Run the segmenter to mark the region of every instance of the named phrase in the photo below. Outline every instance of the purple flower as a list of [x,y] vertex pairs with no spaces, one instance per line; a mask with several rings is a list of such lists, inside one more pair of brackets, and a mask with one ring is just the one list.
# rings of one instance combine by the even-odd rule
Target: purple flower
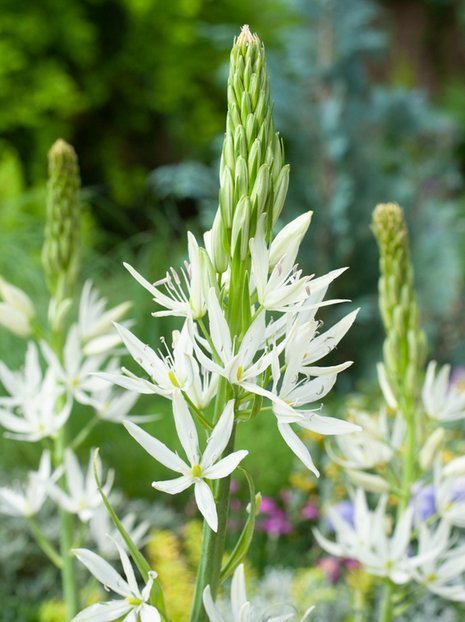
[[[329,507],[331,510],[339,515],[339,517],[352,527],[354,526],[354,506],[352,502],[348,500],[344,500],[335,504]],[[334,526],[329,516],[325,516],[325,521],[330,532],[334,532],[335,530]]]
[[[414,494],[411,501],[411,505],[413,508],[416,521],[422,521],[426,520],[437,512],[435,492],[433,484],[419,487],[418,484],[414,489]],[[465,489],[462,492],[463,495],[465,493]]]
[[260,512],[265,515],[258,525],[259,529],[273,536],[284,535],[289,534],[292,530],[292,526],[285,510],[279,507],[274,500],[268,497],[263,497],[261,501]]
[[319,515],[319,511],[317,505],[313,502],[310,501],[306,503],[306,504],[302,509],[300,514],[302,519],[310,520],[314,520],[318,519]]

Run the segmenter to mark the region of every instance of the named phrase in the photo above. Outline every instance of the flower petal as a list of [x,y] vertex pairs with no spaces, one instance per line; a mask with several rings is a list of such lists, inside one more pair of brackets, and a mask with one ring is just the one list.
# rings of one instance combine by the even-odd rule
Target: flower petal
[[218,519],[215,501],[211,490],[206,482],[200,479],[195,481],[195,496],[198,507],[211,529],[216,532],[218,528]]
[[188,475],[184,475],[176,479],[171,480],[161,481],[156,481],[152,482],[152,486],[156,489],[169,494],[177,494],[185,490],[193,483],[193,479]]
[[246,450],[239,450],[229,455],[202,471],[205,478],[210,479],[219,479],[226,477],[234,471],[239,463],[250,453]]
[[219,420],[215,426],[210,436],[205,450],[202,457],[201,464],[202,468],[206,469],[216,462],[225,449],[229,441],[232,431],[234,420],[234,400],[230,400],[226,405],[222,414]]
[[189,468],[183,460],[178,455],[173,452],[164,444],[143,430],[135,424],[126,420],[123,423],[126,428],[131,435],[147,452],[159,462],[168,468],[180,473],[184,474]]
[[319,472],[314,464],[310,454],[307,448],[295,432],[294,432],[289,424],[278,422],[278,429],[282,437],[286,443],[294,453],[303,463],[310,470],[319,478]]
[[192,466],[198,464],[199,458],[198,437],[195,425],[186,403],[180,392],[176,391],[173,395],[173,412],[176,430],[180,441]]
[[100,603],[89,606],[73,618],[71,622],[111,622],[119,619],[126,613],[131,610],[131,606],[125,601],[111,601],[104,603]]
[[105,588],[109,588],[121,596],[126,597],[131,594],[131,589],[127,582],[114,570],[112,566],[101,557],[88,549],[73,549],[74,554],[87,568],[99,582],[103,584]]

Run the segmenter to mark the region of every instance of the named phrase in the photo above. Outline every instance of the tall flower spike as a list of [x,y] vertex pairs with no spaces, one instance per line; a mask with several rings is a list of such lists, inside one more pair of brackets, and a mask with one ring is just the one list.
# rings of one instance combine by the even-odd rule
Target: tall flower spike
[[274,129],[264,47],[257,35],[251,33],[248,26],[244,26],[231,51],[228,85],[228,107],[225,137],[223,147],[220,168],[219,209],[212,230],[211,246],[214,264],[219,273],[227,270],[228,256],[233,257],[237,254],[243,261],[249,254],[249,239],[254,236],[257,223],[261,214],[266,214],[266,233],[269,242],[272,227],[280,215],[287,192],[289,176],[289,166],[284,164],[284,152],[281,139]]
[[80,202],[79,198],[80,186],[80,179],[77,156],[72,146],[60,139],[54,143],[49,152],[49,179],[48,186],[47,219],[45,231],[45,239],[42,251],[42,261],[47,279],[48,286],[52,295],[56,295],[58,288],[66,289],[73,286],[77,275],[79,259]]
[[426,339],[421,329],[413,284],[413,270],[410,259],[407,228],[402,210],[396,203],[378,204],[373,213],[372,229],[379,247],[381,276],[379,283],[380,309],[386,334],[384,346],[384,356],[387,380],[397,399],[404,394],[415,394],[425,355]]

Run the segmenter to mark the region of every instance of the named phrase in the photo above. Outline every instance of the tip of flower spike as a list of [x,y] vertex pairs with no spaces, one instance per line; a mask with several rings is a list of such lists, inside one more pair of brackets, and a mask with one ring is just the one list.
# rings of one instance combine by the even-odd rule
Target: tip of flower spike
[[68,143],[64,140],[60,138],[60,139],[56,140],[52,146],[49,151],[49,157],[54,159],[57,158],[63,158],[63,156],[67,156],[71,154],[75,157],[75,151],[73,147]]
[[246,45],[250,45],[259,41],[258,35],[251,33],[249,26],[246,24],[242,26],[240,35],[237,37],[236,42],[237,45],[240,46],[244,44]]

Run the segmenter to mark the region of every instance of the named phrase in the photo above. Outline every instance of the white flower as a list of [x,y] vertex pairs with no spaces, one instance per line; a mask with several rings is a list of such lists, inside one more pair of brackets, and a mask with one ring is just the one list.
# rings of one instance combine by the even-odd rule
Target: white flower
[[341,557],[347,557],[358,560],[369,574],[386,577],[398,584],[406,583],[410,579],[412,567],[419,565],[424,561],[423,557],[410,557],[407,564],[408,547],[411,537],[413,511],[411,507],[404,511],[397,522],[392,537],[387,536],[386,503],[388,497],[382,496],[379,501],[376,510],[372,512],[368,508],[364,491],[357,488],[354,505],[354,526],[348,523],[332,507],[327,511],[335,530],[336,542],[332,542],[323,536],[318,530],[314,530],[315,537],[320,545],[331,554]]
[[45,342],[41,343],[42,352],[51,369],[55,371],[57,377],[69,394],[73,396],[76,401],[85,404],[89,404],[89,397],[88,393],[96,386],[96,379],[93,374],[99,371],[106,358],[106,353],[88,356],[84,354],[80,337],[78,324],[73,324],[68,333],[63,351],[63,364],[61,364],[56,355],[49,345]]
[[353,421],[361,426],[361,431],[351,435],[336,438],[336,443],[343,457],[339,456],[328,446],[328,452],[333,460],[347,469],[370,469],[378,465],[387,463],[391,460],[395,449],[399,448],[404,436],[405,428],[405,422],[401,416],[396,417],[391,432],[385,412],[383,409],[377,416],[372,414],[353,410]]
[[[257,316],[248,329],[236,353],[234,353],[234,341],[231,335],[230,330],[213,288],[209,291],[208,304],[208,314],[211,340],[216,354],[219,359],[218,363],[207,357],[198,345],[194,344],[195,351],[201,365],[211,372],[224,377],[232,384],[240,385],[248,391],[262,393],[254,380],[266,370],[279,355],[285,345],[284,341],[267,352],[263,351],[255,362],[256,354],[262,350],[266,328],[264,311],[259,312]],[[199,340],[195,332],[194,337]]]
[[173,412],[176,429],[182,446],[188,459],[188,463],[183,460],[162,443],[131,422],[125,423],[127,430],[144,449],[158,461],[165,466],[182,475],[174,480],[152,482],[153,487],[169,494],[178,494],[194,484],[195,497],[199,509],[212,530],[217,531],[218,520],[215,501],[211,489],[205,480],[219,479],[227,476],[233,471],[248,452],[244,450],[237,451],[225,457],[221,458],[231,436],[234,420],[234,400],[228,402],[218,422],[215,426],[210,436],[204,453],[200,456],[197,431],[184,399],[179,393],[174,393],[173,398]]
[[[206,587],[203,593],[203,601],[206,613],[210,622],[290,622],[295,619],[295,614],[288,614],[274,615],[270,612],[264,615],[260,615],[255,609],[247,598],[244,570],[244,565],[240,564],[236,569],[234,573],[231,586],[230,603],[230,614],[225,618],[219,608],[213,600],[211,593],[210,586]],[[305,613],[300,622],[306,622],[309,618],[310,613],[315,609],[311,607]]]
[[107,300],[101,297],[90,281],[86,281],[82,290],[79,307],[78,328],[79,337],[83,344],[84,354],[89,355],[101,354],[109,351],[120,344],[120,338],[113,328],[113,323],[121,319],[132,305],[130,302],[124,302],[106,311]]
[[422,392],[423,404],[428,415],[432,418],[441,421],[455,421],[465,417],[465,392],[460,390],[456,387],[450,385],[450,365],[444,365],[436,375],[437,362],[431,361],[428,365]]
[[45,450],[41,457],[38,471],[29,472],[27,484],[21,489],[15,489],[3,487],[0,488],[0,512],[12,516],[18,516],[31,517],[38,513],[42,506],[46,498],[46,493],[45,482],[50,478],[51,468],[50,452]]
[[[58,484],[51,482],[48,484],[47,489],[49,496],[64,509],[68,512],[77,515],[82,522],[86,522],[90,520],[97,508],[101,505],[102,501],[94,476],[93,458],[92,453],[90,459],[86,476],[82,472],[78,461],[74,453],[69,449],[65,451],[64,462],[64,469],[60,467],[55,471],[53,478],[55,482],[64,474],[67,488],[67,492],[61,488]],[[113,483],[113,472],[109,471],[106,482],[102,488],[107,496]],[[100,472],[101,466],[100,461],[98,461],[98,469]]]
[[9,394],[9,397],[0,397],[0,404],[8,404],[21,405],[26,403],[35,395],[40,392],[43,381],[43,375],[39,360],[37,345],[33,342],[29,342],[26,351],[24,367],[18,371],[11,371],[4,363],[0,361],[0,380]]
[[38,392],[28,396],[25,402],[16,406],[13,405],[14,411],[6,409],[0,409],[0,424],[9,430],[8,436],[13,439],[34,442],[49,437],[54,438],[67,420],[71,410],[71,402],[69,398],[58,411],[62,390],[58,383],[53,369],[48,369]]
[[[265,221],[262,216],[257,226],[256,234],[250,242],[250,249],[252,266],[251,273],[251,280],[256,289],[258,301],[263,308],[270,310],[285,311],[291,306],[300,303],[308,297],[310,290],[307,285],[310,280],[309,276],[301,277],[301,271],[296,269],[294,263],[298,248],[291,246],[288,252],[284,252],[278,259],[277,250],[281,250],[281,245],[276,246],[273,258],[275,264],[270,273],[270,254],[265,239]],[[308,218],[307,228],[310,222]]]
[[[441,466],[439,461],[436,461],[434,469],[434,484],[436,508],[439,515],[453,525],[460,527],[465,527],[465,476],[455,477],[452,475],[448,475],[447,466]],[[453,472],[449,466],[449,472]],[[460,463],[458,458],[456,463]]]
[[149,604],[151,588],[157,575],[154,571],[150,571],[148,581],[142,590],[139,589],[131,563],[125,551],[115,542],[118,550],[125,575],[125,579],[113,569],[111,565],[100,556],[87,549],[74,549],[73,552],[80,561],[106,589],[110,589],[124,598],[103,603],[99,603],[89,606],[73,618],[72,622],[109,622],[123,618],[123,622],[160,622],[161,618],[157,609]]
[[144,370],[151,380],[140,378],[125,369],[124,374],[108,373],[100,373],[99,377],[130,390],[145,394],[157,394],[167,397],[171,397],[174,391],[186,390],[193,382],[193,373],[191,360],[193,347],[186,325],[181,331],[173,331],[173,347],[171,352],[167,349],[166,355],[156,352],[149,346],[140,341],[135,335],[126,328],[116,324],[116,328],[124,344],[133,358]]
[[[124,266],[137,281],[152,294],[155,302],[168,310],[153,313],[154,317],[167,316],[177,316],[195,319],[202,317],[206,310],[206,299],[210,284],[210,279],[207,253],[200,249],[192,233],[188,232],[188,250],[189,260],[181,270],[181,277],[173,267],[167,274],[165,278],[153,284],[148,281],[131,266],[125,262]],[[160,290],[159,286],[164,286],[166,294]]]
[[0,276],[0,324],[13,333],[21,337],[28,337],[32,332],[31,322],[35,316],[35,311],[31,300],[25,292],[17,287],[9,283]]
[[[412,576],[415,581],[424,585],[427,589],[443,598],[454,601],[465,602],[465,582],[463,576],[465,569],[465,546],[460,546],[449,549],[450,543],[450,526],[447,521],[441,521],[434,531],[430,530],[423,522],[418,526],[418,555],[428,558],[420,565],[415,565],[412,569]],[[433,558],[429,554],[432,549],[438,552]]]

